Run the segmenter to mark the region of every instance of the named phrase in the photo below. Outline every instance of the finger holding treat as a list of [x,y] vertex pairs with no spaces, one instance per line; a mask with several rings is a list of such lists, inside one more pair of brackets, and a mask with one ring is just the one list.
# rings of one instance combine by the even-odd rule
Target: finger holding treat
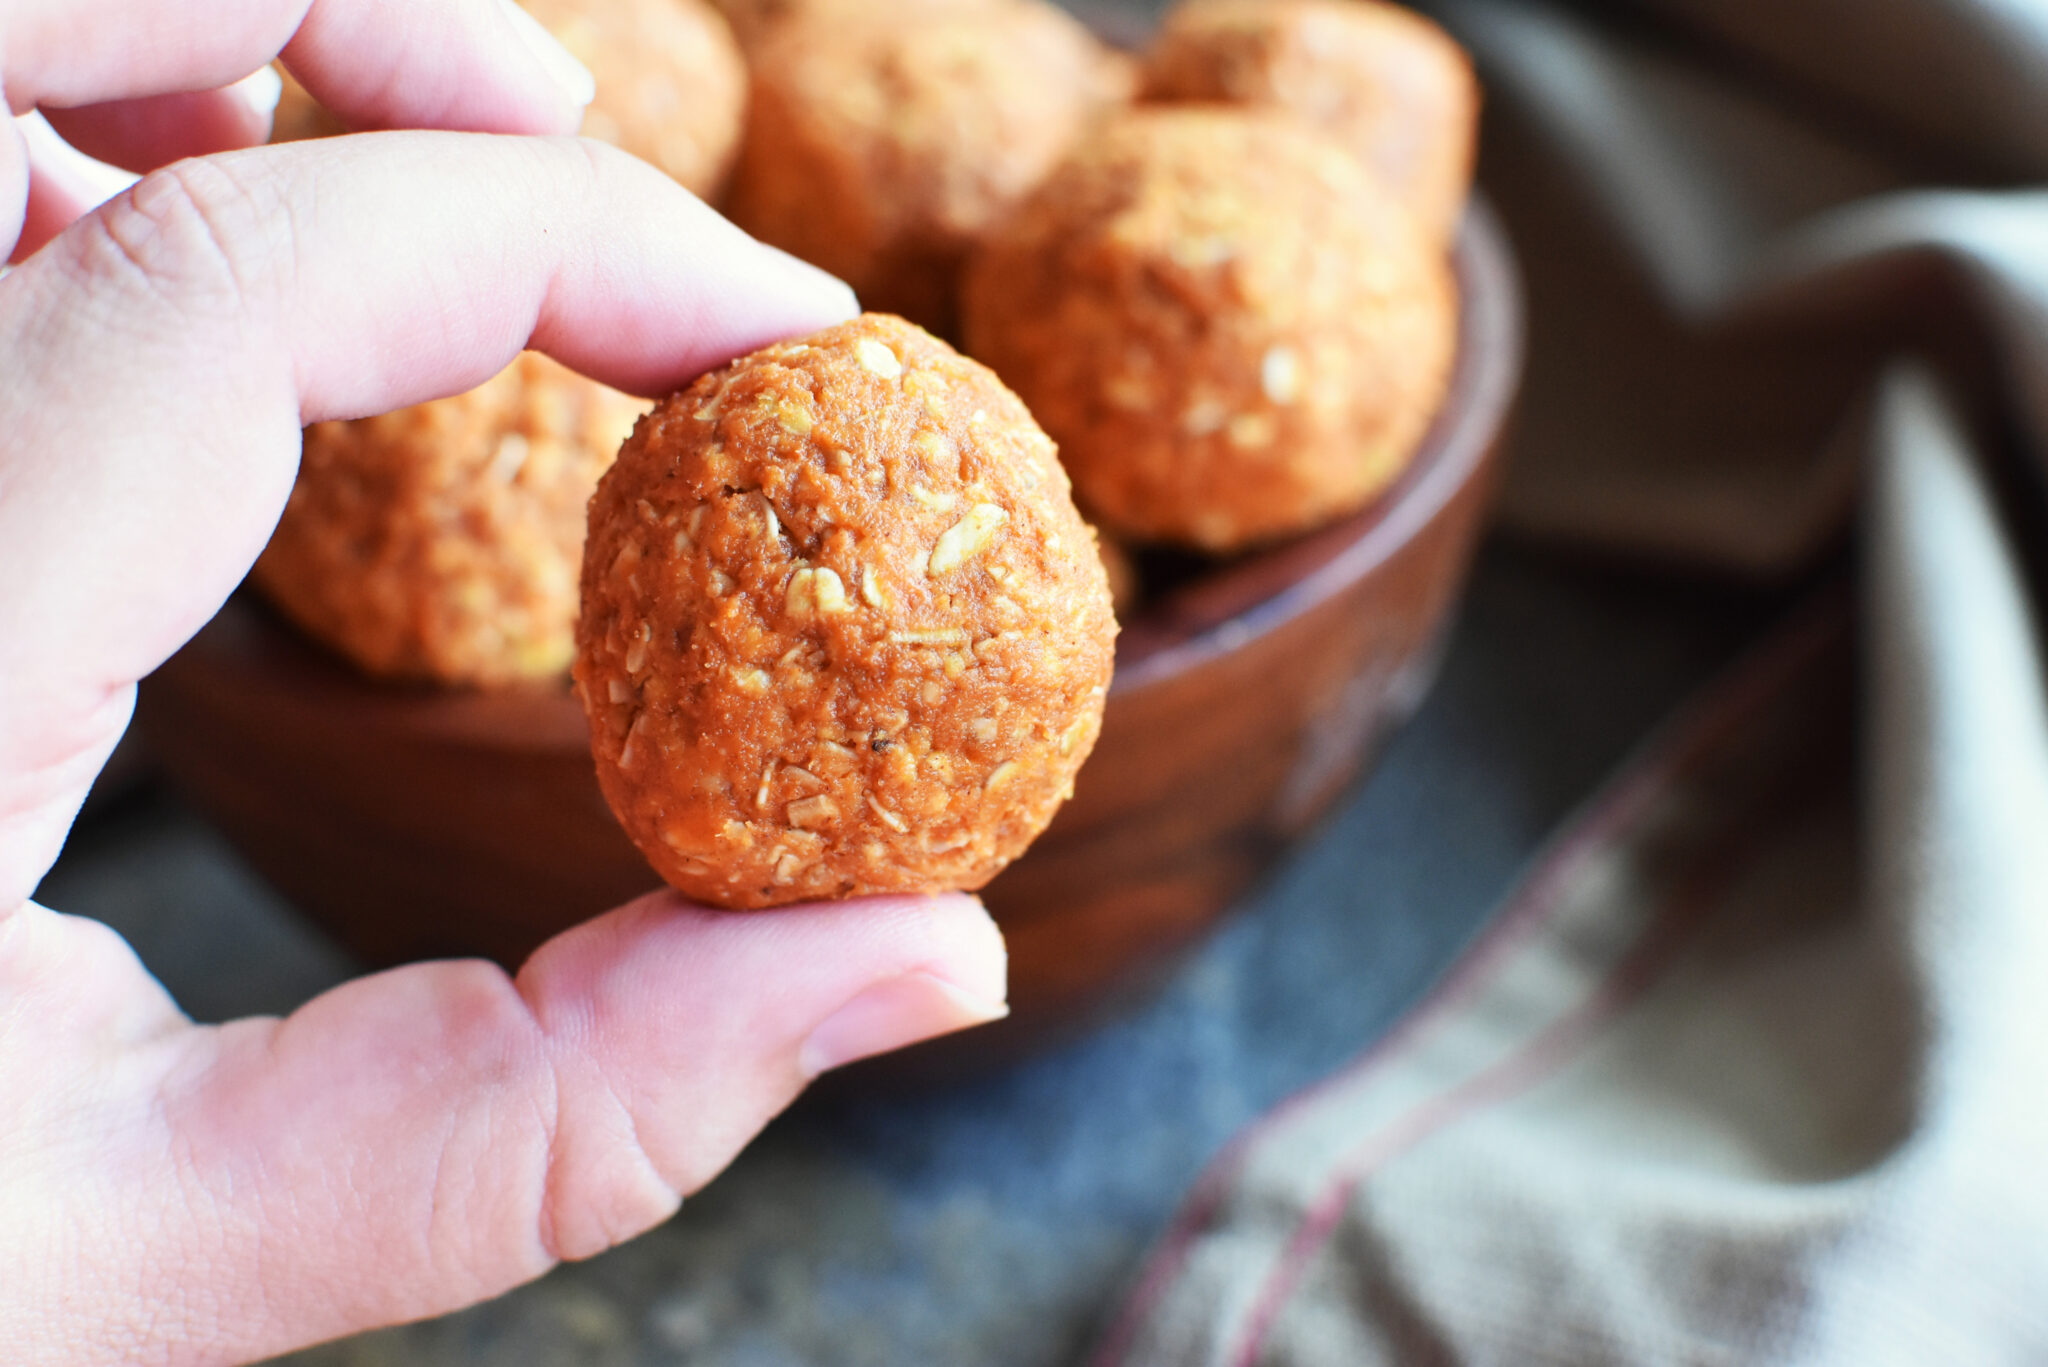
[[1142,98],[1162,102],[1215,101],[1281,110],[1298,115],[1345,144],[1408,205],[1436,241],[1448,241],[1462,212],[1471,179],[1480,102],[1479,86],[1463,49],[1431,21],[1404,7],[1371,0],[1184,0],[1168,14],[1143,65]]
[[769,347],[706,376],[643,419],[592,500],[575,675],[589,716],[600,781],[615,814],[660,874],[691,898],[744,908],[881,892],[980,887],[1037,836],[1066,796],[1099,731],[1117,631],[1095,538],[1076,512],[1052,445],[1018,400],[986,369],[900,319],[870,315],[799,341]]

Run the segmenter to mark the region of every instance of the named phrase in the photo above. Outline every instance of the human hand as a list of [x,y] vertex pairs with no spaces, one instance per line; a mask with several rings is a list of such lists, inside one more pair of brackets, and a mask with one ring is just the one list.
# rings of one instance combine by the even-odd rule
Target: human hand
[[194,1027],[111,931],[28,902],[129,715],[136,685],[214,613],[259,552],[290,491],[302,424],[386,410],[474,386],[530,343],[602,381],[659,393],[730,355],[849,315],[844,287],[748,240],[658,173],[613,151],[570,139],[405,131],[250,151],[263,120],[218,89],[281,52],[313,94],[358,127],[422,124],[513,134],[565,133],[578,118],[574,65],[548,64],[492,0],[244,0],[201,10],[129,0],[17,0],[0,18],[0,85],[17,113],[38,105],[85,150],[143,172],[195,151],[84,218],[56,175],[34,174],[11,125],[0,125],[0,249],[24,222],[39,248],[0,281],[0,1035],[0,1359],[12,1364],[223,1363],[464,1306],[661,1221],[823,1068],[1000,1014],[1005,970],[1000,937],[971,898],[902,898],[729,917],[655,895],[557,938],[512,977],[480,962],[415,965],[343,985],[286,1018]]

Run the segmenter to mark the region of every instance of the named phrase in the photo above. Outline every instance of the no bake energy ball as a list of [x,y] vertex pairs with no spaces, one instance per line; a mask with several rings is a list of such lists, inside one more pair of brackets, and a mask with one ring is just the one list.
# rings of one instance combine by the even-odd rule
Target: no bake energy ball
[[578,574],[588,498],[645,404],[582,377],[529,351],[504,372],[466,394],[367,419],[318,424],[306,430],[299,477],[277,530],[253,573],[263,593],[302,628],[373,675],[464,684],[495,684],[561,675],[573,658]]
[[648,161],[700,196],[713,197],[723,186],[739,146],[746,107],[747,78],[744,60],[728,22],[704,0],[521,0],[530,13],[591,70],[598,90],[585,115],[582,132]]
[[[597,93],[584,115],[582,134],[618,147],[658,167],[694,193],[710,199],[721,191],[739,146],[747,99],[747,74],[740,48],[726,20],[704,0],[522,0],[523,7],[592,71]],[[285,83],[273,121],[272,143],[331,136],[348,130],[280,67]]]
[[642,420],[592,501],[575,676],[589,715],[600,783],[621,823],[663,877],[691,898],[747,909],[800,899],[981,886],[1044,829],[1095,742],[1111,670],[1115,624],[1094,537],[1077,514],[1052,446],[1020,402],[986,369],[900,319],[870,315],[796,342],[767,348],[702,378]]
[[729,204],[730,216],[749,232],[845,278],[869,308],[902,314],[939,332],[951,331],[957,271],[964,253],[1051,169],[1073,139],[1106,103],[1128,94],[1128,74],[1077,21],[1042,0],[798,9],[772,25],[753,50],[754,98]]
[[1020,394],[1056,440],[1082,503],[1109,533],[1224,552],[1305,530],[1368,504],[1406,468],[1445,393],[1455,340],[1456,288],[1446,256],[1406,211],[1334,142],[1291,117],[1212,106],[1134,108],[1083,144],[976,256],[966,275],[962,310],[968,346]]
[[1480,101],[1479,87],[1463,50],[1436,25],[1408,9],[1371,0],[1184,0],[1166,18],[1145,63],[1143,97],[1163,101],[1220,101],[1281,109],[1305,118],[1349,147],[1403,199],[1438,241],[1449,240],[1469,190]]

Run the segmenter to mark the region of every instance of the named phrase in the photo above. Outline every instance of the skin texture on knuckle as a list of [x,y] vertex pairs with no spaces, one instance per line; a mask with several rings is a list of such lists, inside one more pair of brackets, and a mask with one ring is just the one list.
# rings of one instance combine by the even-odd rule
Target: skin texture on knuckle
[[581,135],[502,140],[497,146],[517,161],[507,163],[500,181],[501,191],[520,203],[552,206],[552,213],[579,214],[597,205],[614,203],[620,185],[640,173],[667,180],[646,164],[608,144]]
[[647,163],[607,143],[587,137],[525,140],[542,159],[536,170],[530,201],[561,205],[573,216],[563,223],[564,235],[557,247],[566,250],[612,230],[606,215],[630,213],[667,217],[673,213],[676,201],[695,202],[696,197]]
[[573,1261],[589,1258],[638,1235],[671,1216],[682,1201],[679,1185],[662,1172],[644,1140],[632,1097],[608,1077],[601,1061],[575,1041],[551,1039],[552,1101],[548,1116],[546,1173],[536,1231],[550,1259]]
[[625,174],[634,174],[642,163],[616,147],[592,138],[579,136],[565,140],[579,153],[589,182],[580,188],[590,195],[594,195],[604,186]]
[[640,1233],[674,1212],[680,1196],[645,1149],[629,1096],[615,1086],[588,1042],[537,1015],[510,978],[494,966],[479,962],[442,964],[429,1057],[451,1061],[433,1090],[475,1099],[448,1117],[424,1186],[425,1247],[434,1251],[442,1284],[469,1286],[468,1299],[489,1295],[541,1273],[557,1261],[588,1258]]
[[80,222],[65,238],[65,262],[85,288],[133,290],[165,302],[182,315],[239,318],[263,303],[269,276],[290,257],[288,206],[220,157],[182,161],[153,172]]

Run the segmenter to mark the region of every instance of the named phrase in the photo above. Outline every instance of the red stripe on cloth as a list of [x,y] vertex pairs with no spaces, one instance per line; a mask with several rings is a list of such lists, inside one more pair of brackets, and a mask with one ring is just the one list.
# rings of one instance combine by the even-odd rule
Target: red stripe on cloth
[[[1183,1270],[1195,1244],[1211,1225],[1256,1148],[1313,1103],[1370,1078],[1400,1056],[1405,1046],[1490,984],[1507,956],[1551,922],[1580,866],[1643,816],[1665,789],[1692,773],[1749,719],[1788,685],[1847,628],[1848,598],[1831,590],[1806,607],[1656,734],[1549,849],[1487,929],[1400,1024],[1334,1074],[1292,1095],[1234,1137],[1199,1178],[1090,1362],[1090,1367],[1121,1367],[1142,1328]],[[1305,1242],[1323,1202],[1306,1216],[1255,1306],[1246,1351],[1255,1354],[1274,1314],[1315,1251],[1333,1230],[1350,1193],[1346,1189],[1318,1238]],[[1378,1138],[1420,1125],[1411,1144],[1454,1116],[1422,1122],[1489,1075],[1483,1074],[1380,1128],[1355,1154]],[[1276,1281],[1298,1243],[1306,1245],[1300,1265],[1277,1290]],[[1654,925],[1622,967],[1634,962],[1659,933]],[[1593,1006],[1617,985],[1618,972],[1580,1010]],[[1483,1096],[1458,1106],[1460,1115],[1494,1097]],[[1531,1049],[1563,1025],[1560,1020]]]

